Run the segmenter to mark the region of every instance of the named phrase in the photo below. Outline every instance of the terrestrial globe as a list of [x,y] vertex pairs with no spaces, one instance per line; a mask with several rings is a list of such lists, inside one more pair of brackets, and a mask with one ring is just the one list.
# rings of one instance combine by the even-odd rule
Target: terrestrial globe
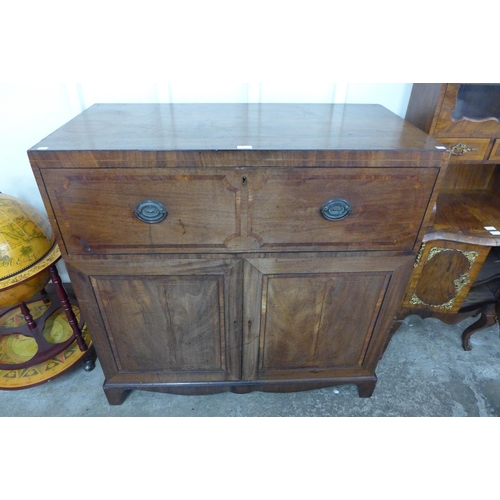
[[43,289],[50,279],[48,267],[59,259],[60,252],[48,219],[38,210],[26,202],[0,192],[0,310],[16,305],[32,297]]

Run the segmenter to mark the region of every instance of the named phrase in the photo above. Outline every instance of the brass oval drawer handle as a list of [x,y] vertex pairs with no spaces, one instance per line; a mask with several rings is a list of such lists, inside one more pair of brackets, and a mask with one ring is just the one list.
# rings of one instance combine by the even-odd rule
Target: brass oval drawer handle
[[453,155],[460,156],[472,151],[477,151],[477,148],[472,148],[463,143],[458,143],[451,147],[451,154]]
[[330,200],[323,205],[321,209],[321,213],[325,219],[333,221],[336,220],[341,220],[347,217],[351,213],[352,209],[350,205],[346,200],[337,198]]
[[160,222],[166,218],[168,214],[166,209],[163,204],[157,201],[153,200],[144,200],[139,203],[136,208],[134,212],[137,218],[142,221],[151,224]]

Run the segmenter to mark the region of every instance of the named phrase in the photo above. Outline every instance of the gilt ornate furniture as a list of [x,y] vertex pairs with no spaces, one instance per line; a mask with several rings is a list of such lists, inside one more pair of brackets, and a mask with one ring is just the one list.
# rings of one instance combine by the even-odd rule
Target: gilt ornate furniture
[[463,332],[463,349],[470,350],[469,338],[476,331],[496,322],[495,305],[499,293],[497,276],[500,272],[500,263],[497,248],[500,244],[500,84],[449,84],[414,84],[407,112],[406,119],[434,137],[448,147],[451,154],[450,162],[437,200],[435,222],[428,228],[405,295],[404,301],[393,329],[394,331],[408,314],[417,314],[423,317],[433,316],[449,323],[456,323],[470,316],[480,315],[478,320]]
[[120,404],[129,390],[140,389],[183,394],[204,394],[225,391],[295,391],[348,383],[357,384],[360,396],[370,397],[376,385],[375,371],[426,227],[430,224],[436,191],[449,156],[437,141],[379,105],[247,104],[112,105],[101,104],[92,106],[27,152],[73,285],[88,324],[105,376],[104,390],[111,404]]

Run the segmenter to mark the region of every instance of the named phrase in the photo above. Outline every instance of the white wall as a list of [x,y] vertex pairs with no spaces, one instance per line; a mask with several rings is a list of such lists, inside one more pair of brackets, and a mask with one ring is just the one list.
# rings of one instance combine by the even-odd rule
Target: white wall
[[370,103],[382,104],[400,116],[404,116],[413,84],[330,84],[326,83],[314,84],[255,84],[192,83],[102,84],[53,83],[49,84],[20,84],[14,83],[0,84],[0,192],[25,200],[44,212],[44,207],[26,153],[28,149],[89,106],[97,102],[180,102],[234,102],[267,103],[271,102]]
[[[382,105],[404,118],[413,84],[330,84],[326,83],[312,84],[272,84],[260,83],[252,84],[192,83],[102,84],[57,83],[37,84],[0,83],[0,192],[20,198],[46,213],[42,200],[27,157],[27,150],[82,111],[97,102],[163,102],[167,103],[194,102],[239,102],[260,103],[283,102],[345,103],[374,103]],[[68,278],[63,265],[59,265],[63,280],[67,282]]]

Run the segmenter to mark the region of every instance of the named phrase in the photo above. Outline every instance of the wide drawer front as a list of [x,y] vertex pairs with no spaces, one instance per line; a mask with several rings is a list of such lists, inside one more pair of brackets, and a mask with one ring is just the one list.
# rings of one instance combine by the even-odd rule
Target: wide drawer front
[[421,225],[438,172],[438,168],[302,168],[153,169],[43,169],[42,174],[67,254],[98,254],[160,252],[280,251],[290,249],[308,250],[379,249],[407,250],[412,248]]

